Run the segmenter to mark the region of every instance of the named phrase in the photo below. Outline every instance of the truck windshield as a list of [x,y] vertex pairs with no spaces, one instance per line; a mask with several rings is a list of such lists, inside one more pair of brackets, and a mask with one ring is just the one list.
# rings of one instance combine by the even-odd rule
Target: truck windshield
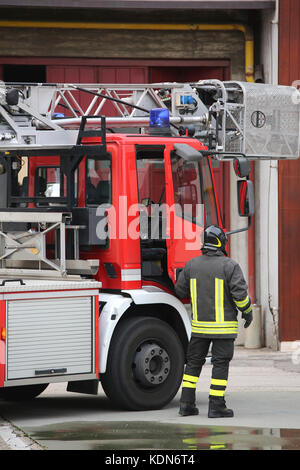
[[216,201],[216,195],[215,195],[213,183],[211,171],[209,164],[208,157],[204,157],[200,164],[201,173],[202,179],[202,187],[203,201],[205,208],[205,225],[209,225],[214,224],[218,225],[220,223],[218,219],[218,215]]
[[207,158],[204,158],[201,163],[195,162],[189,162],[179,157],[174,153],[171,158],[174,194],[174,201],[178,208],[178,215],[182,215],[183,218],[190,220],[196,223],[203,223],[200,206],[204,204],[204,221],[205,225],[216,224],[218,223],[216,204],[211,172]]

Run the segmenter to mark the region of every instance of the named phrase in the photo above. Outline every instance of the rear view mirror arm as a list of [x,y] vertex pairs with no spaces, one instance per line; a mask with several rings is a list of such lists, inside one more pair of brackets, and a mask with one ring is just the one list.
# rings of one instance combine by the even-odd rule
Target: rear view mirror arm
[[243,228],[230,231],[225,233],[226,236],[247,231],[251,228],[252,221],[252,217],[250,215],[248,218],[248,226]]

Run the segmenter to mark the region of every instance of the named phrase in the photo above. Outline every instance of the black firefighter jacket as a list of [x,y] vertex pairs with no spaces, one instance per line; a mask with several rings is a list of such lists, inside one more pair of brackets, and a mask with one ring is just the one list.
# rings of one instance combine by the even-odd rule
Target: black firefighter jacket
[[251,301],[248,295],[247,286],[241,269],[238,263],[227,257],[222,252],[218,251],[214,253],[209,252],[200,256],[191,259],[180,273],[175,289],[178,297],[191,299],[192,311],[192,336],[211,338],[236,338],[238,329],[237,314],[239,309],[242,313],[246,314],[252,311]]

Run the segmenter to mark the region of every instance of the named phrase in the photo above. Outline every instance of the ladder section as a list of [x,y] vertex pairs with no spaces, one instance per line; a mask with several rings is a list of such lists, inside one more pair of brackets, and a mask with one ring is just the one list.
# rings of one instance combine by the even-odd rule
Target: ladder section
[[[149,126],[149,111],[154,108],[169,108],[171,115],[170,122],[180,125],[181,123],[202,122],[207,109],[200,101],[195,91],[187,84],[167,83],[146,85],[118,84],[39,84],[33,85],[12,83],[0,85],[0,150],[8,150],[50,148],[70,148],[76,144],[83,116],[85,120],[84,129],[99,129],[104,113],[107,127],[117,129],[128,128],[140,130]],[[179,104],[180,100],[177,96],[192,96],[192,112],[187,112],[190,107],[187,100],[183,106]],[[173,133],[178,135],[178,130],[174,126]]]
[[222,82],[218,80],[203,80],[195,83],[114,84],[0,84],[0,151],[38,149],[59,149],[70,148],[78,143],[78,133],[85,118],[84,128],[98,130],[105,116],[107,129],[135,129],[140,133],[145,133],[149,125],[149,111],[154,108],[168,108],[170,115],[171,131],[173,135],[189,135],[200,139],[208,148],[211,155],[219,159],[227,158],[233,159],[242,154],[251,160],[266,159],[293,159],[299,156],[300,91],[293,87],[237,82]]
[[[68,275],[95,275],[99,266],[99,260],[79,260],[79,230],[86,228],[79,225],[70,225],[72,214],[64,213],[33,211],[27,210],[22,212],[12,212],[6,211],[0,212],[0,276],[14,276],[34,278],[36,276],[40,278],[64,278]],[[67,252],[66,248],[67,242],[73,249],[72,259],[67,259]],[[52,237],[53,249],[47,251],[47,237]],[[46,252],[50,251],[50,256]],[[70,240],[73,231],[73,236]]]

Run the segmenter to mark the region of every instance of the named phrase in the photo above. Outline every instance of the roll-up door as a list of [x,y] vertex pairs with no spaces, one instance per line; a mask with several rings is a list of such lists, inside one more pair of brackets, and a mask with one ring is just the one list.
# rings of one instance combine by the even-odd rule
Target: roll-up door
[[93,372],[93,335],[94,327],[93,322],[92,307],[93,297],[67,297],[65,298],[55,298],[20,300],[11,300],[7,302],[7,363],[6,376],[7,380],[39,377],[66,374],[80,374]]

